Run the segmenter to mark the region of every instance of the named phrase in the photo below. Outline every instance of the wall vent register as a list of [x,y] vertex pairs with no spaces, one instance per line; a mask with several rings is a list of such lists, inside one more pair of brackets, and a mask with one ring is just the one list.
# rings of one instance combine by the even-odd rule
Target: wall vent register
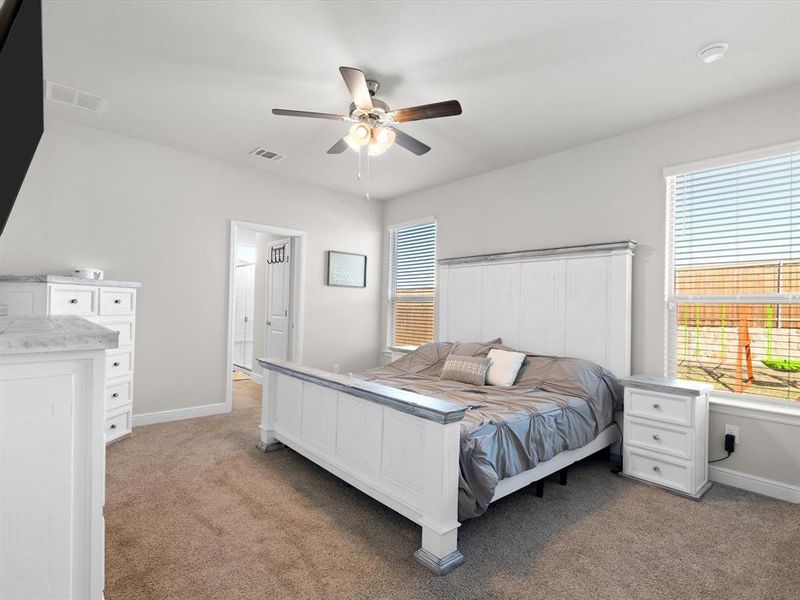
[[101,112],[106,108],[107,100],[105,97],[55,82],[47,81],[45,87],[45,97],[49,100],[79,108],[93,112]]
[[270,151],[260,147],[257,147],[249,153],[250,155],[274,161],[278,161],[283,160],[284,156],[278,153]]

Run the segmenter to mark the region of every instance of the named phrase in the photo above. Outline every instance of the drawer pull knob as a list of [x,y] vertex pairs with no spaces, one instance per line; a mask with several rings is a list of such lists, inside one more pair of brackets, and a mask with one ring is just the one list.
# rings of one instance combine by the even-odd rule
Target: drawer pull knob
[[121,299],[117,298],[115,298],[113,302],[115,303],[113,304],[121,304]]
[[654,402],[653,407],[655,410],[659,410],[661,408],[660,404]]
[[653,471],[657,473],[660,473],[661,470],[659,466],[658,465],[654,465],[656,466],[653,466]]
[[112,428],[112,430],[117,428],[117,425],[116,424],[112,424],[110,427],[111,430]]
[[117,398],[119,397],[119,393],[115,392],[113,393],[112,394],[112,398]]
[[653,440],[658,441],[661,439],[659,434],[653,434],[652,436]]
[[120,366],[120,362],[117,361],[113,363],[114,368],[115,367],[119,367]]
[[73,298],[69,300],[70,305],[71,304],[76,304],[80,301],[76,298]]

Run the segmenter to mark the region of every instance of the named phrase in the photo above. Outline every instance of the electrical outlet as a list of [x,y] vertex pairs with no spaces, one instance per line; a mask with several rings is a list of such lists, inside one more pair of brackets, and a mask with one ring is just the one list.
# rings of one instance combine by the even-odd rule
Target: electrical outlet
[[339,364],[337,363],[333,365],[333,373],[338,374],[339,372]]
[[735,445],[739,445],[740,441],[739,426],[732,425],[728,424],[725,424],[724,434],[731,434],[735,436]]

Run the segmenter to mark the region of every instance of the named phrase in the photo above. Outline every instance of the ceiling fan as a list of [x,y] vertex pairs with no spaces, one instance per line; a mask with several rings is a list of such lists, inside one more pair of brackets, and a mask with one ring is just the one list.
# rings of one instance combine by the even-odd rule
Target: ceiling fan
[[356,68],[341,66],[339,70],[353,99],[347,115],[292,110],[273,108],[272,113],[276,115],[323,119],[352,123],[349,132],[328,150],[327,154],[340,154],[349,147],[360,154],[366,153],[370,156],[382,154],[394,143],[417,155],[423,155],[432,149],[426,144],[398,129],[397,124],[413,121],[458,115],[462,113],[461,105],[457,100],[453,100],[393,110],[383,101],[374,97],[380,85],[377,81],[367,79],[362,71]]

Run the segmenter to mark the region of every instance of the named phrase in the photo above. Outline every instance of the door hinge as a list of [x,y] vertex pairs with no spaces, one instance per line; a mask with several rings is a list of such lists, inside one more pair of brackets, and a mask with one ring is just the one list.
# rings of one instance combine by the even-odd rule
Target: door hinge
[[283,312],[285,313],[284,316],[287,317],[288,317],[288,309]]

